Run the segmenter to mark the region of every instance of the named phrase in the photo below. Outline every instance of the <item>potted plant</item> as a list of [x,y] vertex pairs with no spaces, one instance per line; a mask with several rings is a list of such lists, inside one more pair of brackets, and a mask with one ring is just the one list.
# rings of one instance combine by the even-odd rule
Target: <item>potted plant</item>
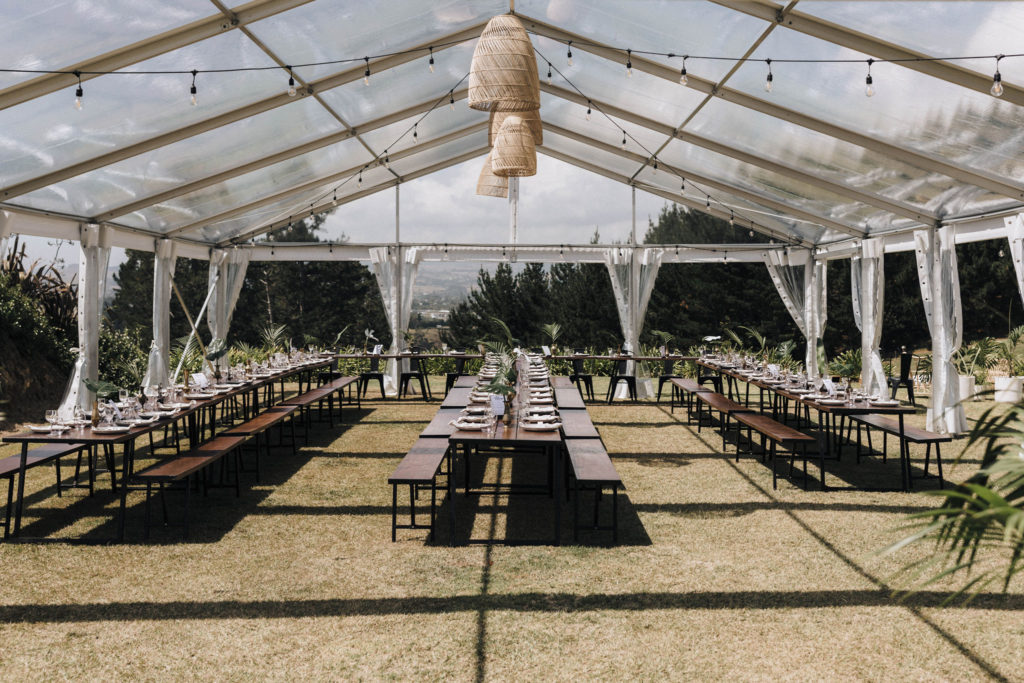
[[993,371],[994,387],[994,398],[997,403],[1017,403],[1021,401],[1024,384],[1024,326],[1019,326],[1009,332],[1007,339],[996,347],[997,362],[994,366],[998,369]]
[[958,372],[959,394],[962,401],[969,400],[978,400],[976,393],[976,387],[979,378],[977,374],[982,373],[982,382],[988,370],[996,360],[995,352],[997,347],[991,338],[984,337],[968,344],[957,351],[952,360]]

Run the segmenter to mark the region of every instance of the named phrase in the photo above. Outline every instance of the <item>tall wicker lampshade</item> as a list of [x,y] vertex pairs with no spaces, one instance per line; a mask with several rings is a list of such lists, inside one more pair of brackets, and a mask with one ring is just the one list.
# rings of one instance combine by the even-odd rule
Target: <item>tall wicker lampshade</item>
[[468,103],[471,108],[486,111],[517,112],[538,110],[540,106],[539,79],[536,60],[532,44],[524,28],[517,17],[510,15],[499,15],[490,20],[482,33],[474,51],[469,78]]
[[486,158],[477,183],[476,194],[486,196],[507,198],[508,194],[508,178],[494,175],[492,168],[492,161],[490,152]]
[[515,177],[534,176],[537,171],[537,164],[535,146],[532,134],[523,119],[516,115],[509,115],[503,122],[496,136],[491,154],[492,169],[495,175],[503,177]]
[[501,125],[508,116],[513,115],[518,116],[522,119],[529,129],[533,137],[535,145],[542,144],[543,140],[542,124],[539,110],[534,111],[518,112],[514,113],[508,112],[491,112],[488,143],[493,146]]

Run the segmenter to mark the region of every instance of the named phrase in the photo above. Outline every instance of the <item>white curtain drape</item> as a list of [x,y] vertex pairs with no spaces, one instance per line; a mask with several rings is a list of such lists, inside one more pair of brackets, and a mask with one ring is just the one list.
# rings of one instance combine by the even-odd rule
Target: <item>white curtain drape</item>
[[[414,283],[422,254],[417,248],[401,249],[394,247],[376,247],[370,249],[371,266],[379,287],[392,338],[392,343],[389,353],[396,354],[405,349],[404,333],[409,324]],[[403,359],[400,363],[392,360],[387,363],[385,378],[385,391],[389,396],[397,393],[399,376],[402,371],[408,368],[408,361]]]
[[[639,249],[623,247],[605,250],[604,257],[609,274],[624,340],[623,348],[631,351],[635,354],[639,353],[639,336],[663,257],[663,249]],[[637,386],[638,397],[644,397],[651,394],[650,382],[638,381]],[[620,389],[624,392],[625,388],[620,385]],[[630,367],[631,373],[636,371]]]
[[784,304],[806,341],[805,368],[809,375],[816,376],[819,372],[819,358],[823,355],[822,340],[827,317],[826,297],[827,293],[826,262],[813,260],[810,250],[792,250],[764,252],[764,261],[773,282]]
[[1005,223],[1011,256],[1015,270],[1018,289],[1023,301],[1024,299],[1024,214],[1019,214],[1005,219]]
[[960,402],[958,374],[951,360],[962,343],[962,312],[953,227],[915,231],[914,237],[920,284],[925,313],[932,340],[932,394],[927,416],[927,429],[944,434],[958,434],[966,431],[967,425],[963,407]]
[[851,260],[851,292],[856,326],[861,332],[861,344],[862,360],[861,383],[863,390],[871,394],[883,395],[887,387],[887,381],[880,354],[880,344],[884,306],[884,249],[880,239],[868,239],[863,242],[861,255]]
[[105,295],[107,269],[110,251],[107,229],[95,224],[81,225],[78,279],[78,332],[80,357],[74,368],[59,409],[60,419],[71,419],[76,403],[84,410],[90,410],[94,395],[81,384],[82,380],[89,379],[94,381],[98,379],[98,347],[102,308]]
[[[223,250],[217,249],[211,254],[208,284],[215,288],[207,309],[207,320],[211,333],[211,339],[222,339],[226,342],[234,310],[244,282],[247,269],[252,254],[249,249],[237,249]],[[224,369],[228,362],[227,355],[217,361],[218,368]]]
[[6,257],[7,247],[10,232],[10,224],[11,220],[10,215],[6,212],[0,210],[0,260]]
[[161,239],[156,241],[154,261],[153,313],[152,322],[153,336],[144,385],[149,387],[154,385],[163,387],[168,385],[168,364],[171,340],[170,329],[170,306],[172,291],[171,287],[174,275],[176,262],[176,245],[171,239]]

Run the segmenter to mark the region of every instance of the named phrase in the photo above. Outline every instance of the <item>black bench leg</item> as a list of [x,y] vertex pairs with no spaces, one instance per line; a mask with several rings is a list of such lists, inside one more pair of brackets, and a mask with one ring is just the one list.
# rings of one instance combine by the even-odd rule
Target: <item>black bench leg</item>
[[8,489],[7,500],[5,510],[4,537],[6,540],[10,535],[10,526],[12,513],[14,482],[14,477],[10,476],[8,479]]
[[415,513],[416,515],[415,505],[415,501],[417,497],[415,488],[416,489],[415,485],[410,485],[410,522],[411,526],[416,527]]
[[55,460],[56,480],[56,488],[58,497],[62,497],[61,472],[60,461],[59,457]]
[[774,442],[772,443],[770,451],[770,456],[772,460],[773,489],[777,489],[777,468],[776,447]]
[[185,480],[184,506],[183,531],[184,538],[188,540],[189,534],[189,511],[190,503],[191,481],[191,476]]
[[924,472],[923,476],[927,477],[929,473],[930,458],[931,444],[927,442],[926,447],[926,455],[924,465]]
[[436,512],[436,494],[437,490],[436,475],[431,482],[431,497],[430,520],[430,526],[428,538],[431,542],[434,540],[434,535]]
[[574,479],[575,483],[573,496],[574,504],[574,526],[573,535],[574,543],[578,542],[579,520],[579,508],[580,488],[578,479]]
[[397,525],[397,492],[398,484],[392,484],[393,489],[392,504],[391,541],[396,543]]
[[617,509],[618,494],[617,496],[618,484],[613,484],[612,491],[613,495],[612,499],[613,515],[613,520],[612,524],[613,528],[613,545],[617,545],[618,539]]
[[936,456],[936,461],[940,486],[940,489],[944,489],[944,481],[940,451],[940,445],[937,441],[935,444]]
[[145,511],[145,516],[144,539],[148,541],[150,537],[151,523],[151,507],[152,483],[147,481],[146,486]]

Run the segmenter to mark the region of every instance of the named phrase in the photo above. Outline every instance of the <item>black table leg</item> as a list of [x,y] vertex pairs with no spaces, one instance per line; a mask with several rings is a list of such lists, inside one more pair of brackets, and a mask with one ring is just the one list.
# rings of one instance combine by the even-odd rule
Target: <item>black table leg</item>
[[24,488],[27,466],[27,458],[29,447],[27,442],[23,442],[22,447],[19,467],[18,484],[18,496],[15,516],[14,535],[17,536],[20,532],[22,516],[24,496]]
[[448,451],[448,473],[447,480],[449,511],[449,546],[455,546],[456,522],[455,499],[455,485],[454,468],[456,459],[455,454],[457,447],[452,446]]
[[[554,540],[554,545],[559,546],[561,539],[561,515],[564,496],[564,487],[560,484],[554,487],[555,491]],[[554,458],[554,481],[561,482],[563,477],[564,463],[561,445],[557,447],[548,447],[553,451],[550,456]]]

